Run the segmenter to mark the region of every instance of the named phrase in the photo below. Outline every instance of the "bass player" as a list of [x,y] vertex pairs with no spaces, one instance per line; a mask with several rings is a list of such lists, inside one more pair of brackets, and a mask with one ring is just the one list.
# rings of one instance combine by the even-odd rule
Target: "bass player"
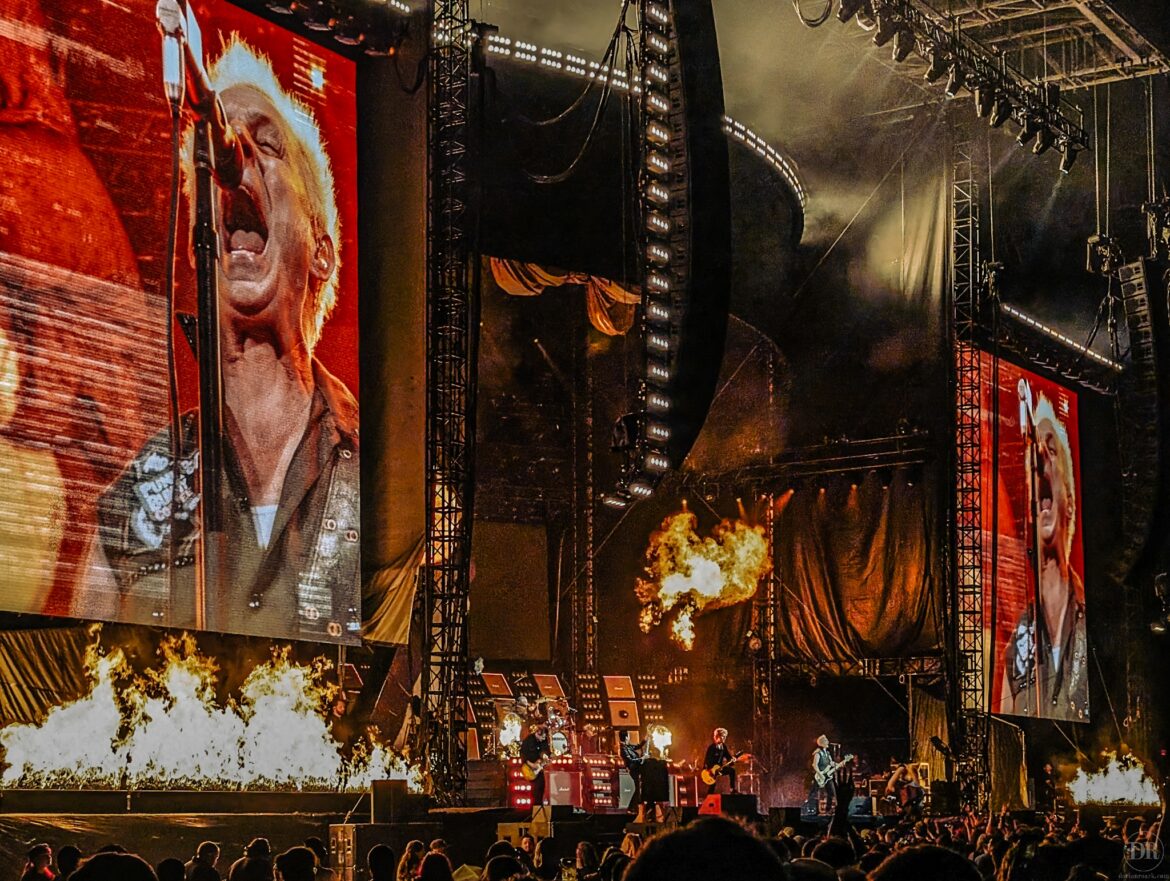
[[849,756],[843,761],[839,763],[834,762],[833,757],[829,749],[830,743],[827,735],[822,734],[816,740],[817,748],[812,755],[812,767],[814,782],[809,792],[808,801],[814,805],[818,805],[819,797],[823,792],[827,797],[827,805],[826,812],[830,813],[834,810],[837,796],[834,773],[854,757]]

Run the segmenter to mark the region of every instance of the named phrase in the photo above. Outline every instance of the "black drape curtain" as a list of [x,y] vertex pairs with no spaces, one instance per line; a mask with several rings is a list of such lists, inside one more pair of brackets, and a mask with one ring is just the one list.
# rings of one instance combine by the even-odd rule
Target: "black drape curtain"
[[936,652],[940,646],[942,600],[939,553],[940,535],[934,478],[919,467],[898,469],[884,475],[874,472],[807,479],[794,493],[776,522],[775,563],[777,574],[777,643],[782,656],[814,661],[903,656]]

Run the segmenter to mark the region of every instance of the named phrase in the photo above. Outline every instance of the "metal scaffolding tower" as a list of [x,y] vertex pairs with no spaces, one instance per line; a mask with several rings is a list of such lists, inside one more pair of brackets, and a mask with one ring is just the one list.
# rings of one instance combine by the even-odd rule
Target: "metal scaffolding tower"
[[432,0],[428,103],[427,345],[427,490],[426,558],[423,574],[423,667],[420,739],[431,793],[442,803],[460,802],[466,781],[467,628],[474,442],[474,360],[476,324],[473,254],[468,219],[468,160],[471,56],[474,47],[467,0]]
[[958,775],[964,802],[984,807],[988,793],[988,719],[983,658],[984,622],[983,563],[981,524],[981,374],[980,351],[974,342],[979,321],[980,292],[979,189],[973,162],[973,144],[959,127],[954,128],[951,161],[951,340],[955,413],[952,583],[952,609],[955,638],[952,676],[959,749]]

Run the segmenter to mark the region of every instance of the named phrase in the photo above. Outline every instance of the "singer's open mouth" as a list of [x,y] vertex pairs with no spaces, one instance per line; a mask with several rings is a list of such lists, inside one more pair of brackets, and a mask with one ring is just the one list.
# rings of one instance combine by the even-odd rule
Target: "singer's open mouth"
[[1053,506],[1053,496],[1051,484],[1047,475],[1048,466],[1038,475],[1037,486],[1037,502],[1039,510],[1042,512],[1050,511]]
[[244,187],[238,187],[225,193],[222,201],[223,229],[224,247],[233,252],[262,253],[265,249],[268,237],[268,229],[256,200]]

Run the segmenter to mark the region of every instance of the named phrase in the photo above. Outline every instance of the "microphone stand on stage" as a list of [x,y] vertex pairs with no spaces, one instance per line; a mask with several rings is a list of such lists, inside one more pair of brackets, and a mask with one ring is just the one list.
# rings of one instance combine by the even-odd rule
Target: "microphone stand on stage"
[[1031,562],[1033,577],[1032,591],[1033,597],[1033,630],[1029,644],[1029,656],[1026,663],[1026,677],[1032,679],[1031,687],[1034,698],[1034,705],[1030,714],[1037,717],[1040,713],[1041,691],[1041,668],[1046,663],[1045,652],[1042,648],[1048,641],[1046,622],[1043,617],[1041,603],[1041,563],[1038,530],[1038,492],[1039,454],[1034,422],[1031,389],[1027,381],[1021,377],[1017,387],[1020,404],[1021,428],[1024,434],[1029,467],[1028,494],[1028,516],[1029,546],[1026,553]]

